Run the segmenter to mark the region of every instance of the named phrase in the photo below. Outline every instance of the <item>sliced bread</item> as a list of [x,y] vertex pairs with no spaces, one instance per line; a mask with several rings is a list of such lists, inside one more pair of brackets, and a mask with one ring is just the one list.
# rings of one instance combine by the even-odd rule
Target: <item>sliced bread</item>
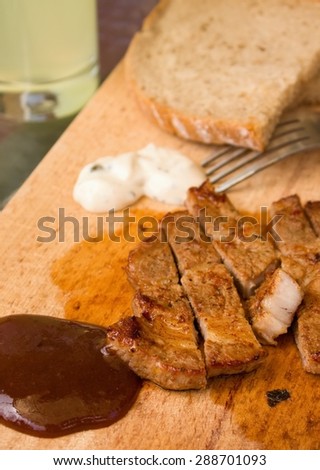
[[130,46],[125,59],[126,75],[142,107],[153,120],[165,130],[184,138],[205,143],[225,143],[259,149],[264,148],[283,110],[300,95],[307,82],[318,73],[320,60],[320,0],[200,0],[162,0],[145,20],[142,30],[136,34]]

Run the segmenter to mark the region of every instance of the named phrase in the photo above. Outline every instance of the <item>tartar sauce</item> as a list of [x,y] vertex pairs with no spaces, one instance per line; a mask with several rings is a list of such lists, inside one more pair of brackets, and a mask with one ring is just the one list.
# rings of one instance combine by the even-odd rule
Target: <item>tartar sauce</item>
[[177,151],[150,144],[140,150],[119,155],[115,157],[103,157],[90,164],[86,165],[81,171],[74,188],[73,197],[86,210],[92,212],[105,212],[112,209],[119,210],[131,205],[144,195],[168,204],[182,205],[185,199],[188,188],[192,186],[199,186],[206,178],[201,168],[184,155]]

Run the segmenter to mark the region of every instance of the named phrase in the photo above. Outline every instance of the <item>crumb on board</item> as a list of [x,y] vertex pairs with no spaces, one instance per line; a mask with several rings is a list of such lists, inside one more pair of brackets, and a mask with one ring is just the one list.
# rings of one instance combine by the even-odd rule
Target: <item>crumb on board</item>
[[266,393],[268,405],[271,407],[275,407],[277,404],[290,398],[290,393],[285,389],[274,389],[276,390],[267,391]]

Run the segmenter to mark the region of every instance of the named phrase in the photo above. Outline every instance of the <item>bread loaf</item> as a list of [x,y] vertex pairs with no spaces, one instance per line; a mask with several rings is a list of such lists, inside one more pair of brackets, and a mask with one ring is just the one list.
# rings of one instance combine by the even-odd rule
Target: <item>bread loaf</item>
[[257,149],[264,148],[283,110],[301,95],[303,89],[319,70],[320,56],[320,0],[162,0],[145,20],[142,30],[135,35],[125,58],[126,75],[142,107],[151,118],[165,130],[186,139],[207,143],[225,143]]

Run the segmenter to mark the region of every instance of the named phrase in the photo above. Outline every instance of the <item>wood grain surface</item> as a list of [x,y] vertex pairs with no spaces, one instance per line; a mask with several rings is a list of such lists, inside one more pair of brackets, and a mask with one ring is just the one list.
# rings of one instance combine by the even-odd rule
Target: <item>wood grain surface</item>
[[[107,239],[97,243],[81,242],[81,226],[84,217],[88,218],[91,231],[97,224],[97,215],[87,213],[72,200],[72,189],[81,166],[101,156],[116,154],[140,148],[150,142],[180,150],[198,162],[208,154],[209,148],[187,142],[166,134],[148,122],[138,109],[125,83],[121,64],[103,85],[88,105],[72,124],[1,214],[0,233],[1,260],[0,281],[0,314],[46,314],[108,324],[129,313],[132,291],[126,280],[123,269],[128,251],[134,244],[123,241],[118,244]],[[164,390],[150,383],[145,383],[136,403],[126,417],[108,428],[78,433],[55,439],[42,439],[21,434],[0,425],[0,448],[8,449],[320,449],[320,377],[304,373],[292,336],[288,335],[280,341],[278,348],[270,348],[266,363],[252,374],[213,379],[205,391],[173,392]],[[268,169],[230,191],[230,198],[241,211],[258,212],[260,206],[268,206],[273,200],[297,192],[304,202],[310,199],[320,199],[320,152],[299,155]],[[174,208],[144,198],[133,209],[136,215],[158,215]],[[272,409],[266,402],[266,391],[286,387],[292,397]],[[47,244],[36,239],[43,235],[37,224],[42,217],[49,217],[56,231],[56,239]],[[59,208],[64,210],[65,216],[74,217],[80,221],[80,243],[74,241],[73,222],[59,220]],[[74,264],[75,257],[84,262]],[[70,283],[65,277],[70,274]]]

